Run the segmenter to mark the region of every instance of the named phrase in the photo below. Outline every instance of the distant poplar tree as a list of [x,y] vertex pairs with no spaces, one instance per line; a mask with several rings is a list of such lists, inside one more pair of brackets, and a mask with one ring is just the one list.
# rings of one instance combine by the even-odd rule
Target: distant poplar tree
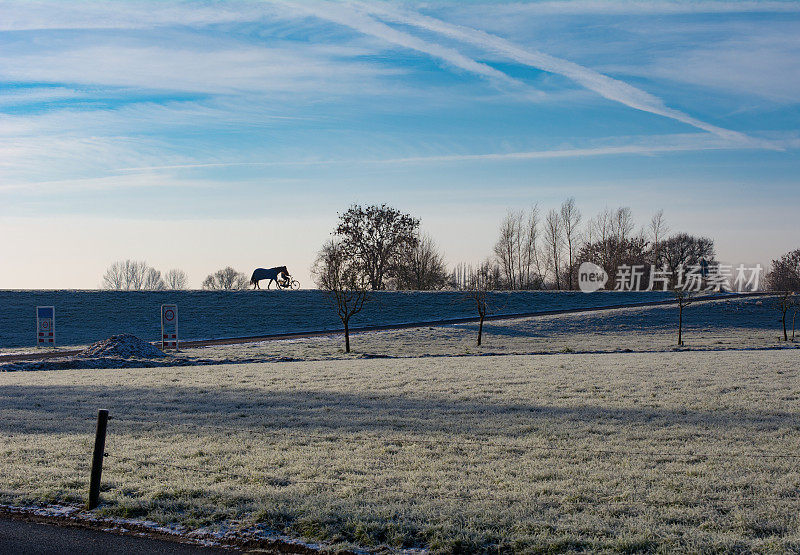
[[561,267],[564,244],[564,235],[563,224],[560,213],[555,210],[550,210],[546,217],[544,227],[544,235],[545,243],[550,269],[553,275],[556,289],[561,289],[562,284],[561,279]]
[[560,212],[562,226],[567,253],[566,288],[573,289],[577,284],[577,279],[574,279],[574,274],[575,258],[580,247],[579,227],[582,217],[581,213],[577,207],[574,198],[569,198],[562,204]]
[[504,279],[504,287],[510,289],[530,289],[539,288],[543,282],[539,255],[538,238],[539,215],[538,206],[534,205],[529,212],[510,210],[501,223],[500,230],[500,236],[494,247],[494,253]]

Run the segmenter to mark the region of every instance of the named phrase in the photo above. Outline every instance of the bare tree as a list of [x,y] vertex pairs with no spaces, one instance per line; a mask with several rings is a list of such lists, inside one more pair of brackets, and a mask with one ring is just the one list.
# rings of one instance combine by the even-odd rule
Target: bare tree
[[661,242],[669,231],[669,228],[664,217],[664,213],[663,209],[659,209],[654,215],[651,220],[648,229],[648,238],[653,245],[656,245]]
[[471,277],[467,289],[467,298],[476,309],[479,317],[479,324],[477,340],[477,346],[482,346],[482,335],[484,322],[488,309],[488,303],[487,303],[489,291],[493,289],[493,284],[496,282],[492,275],[492,265],[485,261],[480,267]]
[[[787,314],[797,303],[797,296],[795,292],[787,290],[781,291],[774,306],[780,311],[783,333],[783,340],[788,342],[787,325]],[[792,340],[794,340],[794,317],[792,327],[793,327]]]
[[775,291],[800,291],[800,249],[795,250],[785,254],[778,259],[772,261],[770,271],[766,277],[766,283],[769,289]]
[[561,260],[564,244],[564,240],[561,216],[556,210],[550,210],[545,220],[544,239],[547,250],[549,265],[554,277],[555,289],[561,289]]
[[635,225],[631,209],[628,207],[619,207],[613,214],[611,222],[611,232],[621,241],[627,240],[632,236]]
[[599,242],[604,242],[610,238],[613,237],[621,241],[631,238],[635,224],[630,207],[622,207],[612,210],[607,207],[593,218],[588,221],[586,237],[588,243]]
[[462,262],[455,265],[450,275],[449,285],[455,289],[459,289],[463,290],[467,288],[469,276],[472,271],[471,266]]
[[[767,285],[769,289],[780,293],[776,306],[781,313],[784,341],[788,341],[787,328],[787,313],[791,308],[796,306],[798,302],[796,293],[800,292],[800,248],[785,254],[780,258],[772,261],[771,269],[766,278]],[[793,319],[793,338],[794,336],[794,317]]]
[[103,288],[117,290],[140,290],[144,288],[146,274],[150,268],[144,261],[136,261],[128,259],[128,260],[114,262],[106,271],[103,277]]
[[525,271],[523,277],[523,287],[527,289],[534,288],[540,288],[543,282],[543,273],[539,253],[539,206],[534,204],[529,211],[526,226],[526,234],[524,239],[522,257],[524,264]]
[[663,209],[659,209],[652,217],[646,232],[642,234],[648,239],[650,247],[648,255],[648,262],[653,265],[659,264],[659,262],[663,263],[661,256],[661,252],[662,243],[669,231],[669,228],[664,217],[664,213]]
[[170,269],[165,276],[165,285],[168,290],[183,290],[187,288],[188,280],[186,273],[182,270],[178,269]]
[[127,289],[134,290],[140,290],[144,288],[145,278],[149,268],[145,261],[132,261],[128,260],[126,263],[126,271]]
[[209,274],[204,280],[201,285],[202,289],[207,290],[217,290],[222,288],[218,286],[218,284],[214,274]]
[[142,289],[147,290],[162,290],[166,288],[166,285],[162,277],[161,272],[153,268],[147,268],[144,277]]
[[570,197],[562,204],[560,212],[564,238],[566,243],[568,260],[567,269],[567,289],[571,289],[574,287],[573,280],[573,270],[575,255],[579,248],[578,230],[582,216],[575,203],[575,199]]
[[673,294],[677,302],[679,308],[678,331],[678,346],[682,346],[684,345],[682,333],[682,320],[685,307],[692,303],[693,301],[694,292],[690,290],[676,285],[672,289]]
[[443,258],[434,240],[429,235],[424,235],[418,238],[415,245],[407,247],[402,263],[398,264],[396,272],[397,276],[396,280],[397,289],[426,290],[438,290],[445,286],[448,277]]
[[602,267],[608,276],[616,276],[621,266],[645,266],[639,286],[646,285],[650,278],[649,270],[646,266],[648,262],[647,242],[642,238],[638,237],[620,241],[616,236],[610,235],[604,240],[598,240],[594,242],[588,242],[583,245],[573,267],[573,275],[576,275],[579,266],[578,262],[591,262]]
[[312,268],[312,274],[318,287],[325,291],[336,307],[338,315],[344,327],[345,341],[345,352],[350,353],[349,323],[352,317],[361,311],[368,298],[369,281],[360,269],[359,264],[341,242],[330,240],[322,247]]
[[673,281],[678,277],[682,268],[685,272],[694,266],[713,264],[715,258],[714,240],[706,237],[698,237],[683,233],[678,233],[662,241],[653,249],[658,255],[658,259],[654,262],[660,267],[667,267]]
[[162,277],[161,272],[151,267],[145,261],[136,261],[128,259],[128,260],[114,262],[105,272],[102,285],[103,289],[120,290],[163,290],[168,288],[173,289],[185,289],[187,280],[184,272],[180,270],[171,270],[167,273],[166,280]]
[[415,246],[418,239],[415,232],[419,225],[419,220],[386,205],[362,207],[354,204],[344,213],[340,215],[340,222],[334,233],[340,238],[342,247],[354,255],[373,290],[384,290],[386,278],[394,276],[399,262],[398,257],[409,247]]
[[527,214],[523,211],[509,211],[503,220],[500,227],[500,236],[494,248],[494,253],[504,279],[506,288],[514,290],[519,289],[528,289],[538,286],[541,281],[541,269],[538,253],[538,207],[534,205]]
[[124,261],[117,261],[108,267],[103,277],[102,287],[105,289],[114,290],[121,290],[125,289],[126,277],[125,279]]
[[612,226],[613,214],[610,209],[606,207],[606,208],[593,218],[588,221],[586,242],[588,243],[605,242],[612,234]]
[[249,285],[249,280],[246,275],[229,266],[220,270],[208,276],[202,283],[202,288],[208,290],[236,290],[247,289]]
[[520,257],[520,236],[522,232],[522,227],[523,213],[520,211],[509,211],[503,220],[500,227],[500,236],[494,247],[494,252],[505,278],[508,288],[513,289],[518,289],[518,267],[517,262]]

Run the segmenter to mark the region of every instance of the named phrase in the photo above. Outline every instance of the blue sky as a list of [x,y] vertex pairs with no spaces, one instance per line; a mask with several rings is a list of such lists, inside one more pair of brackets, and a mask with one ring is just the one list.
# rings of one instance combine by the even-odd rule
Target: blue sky
[[762,264],[799,245],[800,2],[604,2],[580,0],[510,3],[472,2],[19,2],[0,2],[0,288],[96,287],[107,265],[119,258],[143,258],[159,269],[184,268],[194,287],[211,271],[230,264],[248,273],[256,266],[286,265],[307,285],[313,256],[349,203],[389,203],[422,218],[422,228],[437,240],[450,264],[479,261],[490,253],[504,212],[538,203],[544,211],[573,195],[586,219],[605,207],[630,206],[641,226],[662,208],[672,229],[713,236],[723,261]]

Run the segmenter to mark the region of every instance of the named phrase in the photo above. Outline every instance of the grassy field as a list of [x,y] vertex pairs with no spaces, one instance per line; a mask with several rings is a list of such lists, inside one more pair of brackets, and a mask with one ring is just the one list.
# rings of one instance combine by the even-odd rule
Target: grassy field
[[276,533],[332,545],[384,549],[422,547],[437,551],[515,551],[800,550],[800,350],[482,356],[263,363],[185,367],[2,373],[0,381],[0,502],[8,504],[79,503],[85,501],[96,408],[111,410],[101,514],[183,524],[191,529]]
[[[677,308],[673,306],[619,309],[585,313],[486,321],[482,348],[476,348],[477,323],[437,326],[352,334],[353,353],[345,355],[342,334],[304,339],[259,342],[198,348],[186,348],[164,360],[137,360],[137,366],[212,364],[325,360],[382,357],[404,358],[500,354],[587,353],[624,352],[668,352],[676,350],[677,332]],[[686,308],[684,319],[684,348],[692,350],[721,350],[799,348],[800,343],[781,342],[779,315],[771,298],[696,302]],[[0,371],[121,366],[130,368],[132,361],[94,360],[79,360],[0,363]],[[29,349],[5,349],[6,353],[36,351]]]

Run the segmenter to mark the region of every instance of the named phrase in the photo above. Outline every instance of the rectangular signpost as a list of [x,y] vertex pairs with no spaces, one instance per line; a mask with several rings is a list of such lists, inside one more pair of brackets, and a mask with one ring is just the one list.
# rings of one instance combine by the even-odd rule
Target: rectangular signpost
[[178,342],[178,314],[177,305],[172,304],[161,305],[161,335],[162,339],[161,346],[162,350],[169,348],[173,348],[179,351]]
[[55,327],[54,306],[36,306],[37,333],[37,347],[42,345],[55,347],[56,343],[55,334]]

